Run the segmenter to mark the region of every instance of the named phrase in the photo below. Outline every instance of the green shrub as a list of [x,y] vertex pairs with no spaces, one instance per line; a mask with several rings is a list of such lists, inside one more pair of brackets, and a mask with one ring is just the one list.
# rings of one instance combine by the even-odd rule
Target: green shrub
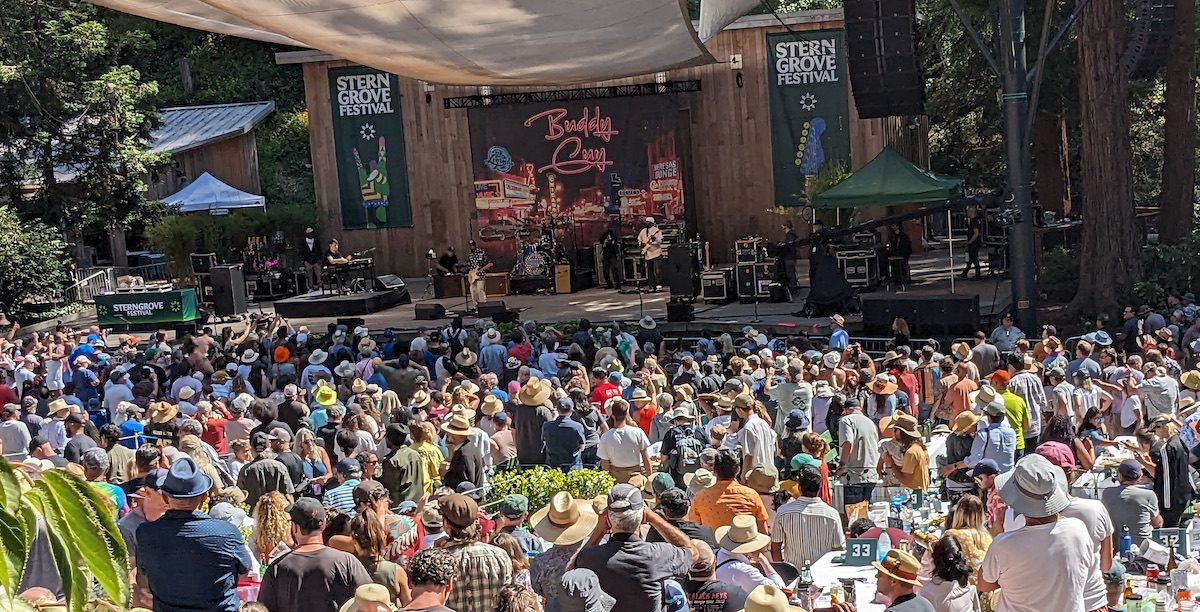
[[21,220],[9,206],[0,206],[0,311],[21,319],[28,311],[41,308],[40,303],[44,303],[59,295],[69,284],[70,257],[60,232],[37,220]]
[[1079,268],[1078,251],[1059,246],[1043,253],[1039,272],[1038,285],[1049,301],[1056,302],[1069,302],[1077,292],[1079,280]]
[[567,491],[578,499],[589,499],[606,494],[616,481],[607,473],[596,469],[583,469],[565,473],[560,470],[540,466],[524,471],[500,472],[490,479],[491,488],[487,503],[497,502],[507,494],[520,494],[529,498],[530,513],[547,505],[551,496],[559,491]]

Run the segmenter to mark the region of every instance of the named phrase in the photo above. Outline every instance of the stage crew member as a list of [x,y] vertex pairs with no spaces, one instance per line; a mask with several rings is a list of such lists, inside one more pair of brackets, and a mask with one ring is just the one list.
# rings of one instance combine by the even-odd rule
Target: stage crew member
[[638,241],[641,246],[646,265],[647,284],[655,291],[662,291],[659,273],[659,267],[663,254],[662,244],[663,240],[663,233],[657,226],[654,217],[646,217],[643,223],[644,227],[638,235]]
[[442,255],[437,259],[436,270],[439,276],[446,276],[454,273],[459,261],[458,257],[453,246],[447,246]]
[[323,254],[318,245],[316,233],[314,229],[310,227],[305,230],[305,235],[299,247],[299,254],[304,266],[307,281],[307,285],[310,290],[319,286]]

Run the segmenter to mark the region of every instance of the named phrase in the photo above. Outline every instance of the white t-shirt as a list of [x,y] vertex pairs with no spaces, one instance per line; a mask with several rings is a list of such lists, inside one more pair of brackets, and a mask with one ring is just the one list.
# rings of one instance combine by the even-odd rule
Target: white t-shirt
[[751,414],[739,430],[739,438],[745,454],[752,457],[751,468],[773,465],[776,445],[776,434],[768,423],[756,414]]
[[1114,528],[1107,510],[1103,503],[1097,500],[1074,498],[1060,516],[1068,517],[1080,520],[1085,526],[1092,542],[1094,553],[1084,593],[1085,610],[1093,610],[1107,605],[1106,589],[1100,569],[1100,547],[1103,540],[1113,535]]
[[981,568],[983,579],[1001,586],[995,608],[996,612],[1086,612],[1085,591],[1091,566],[1096,564],[1094,547],[1085,525],[1076,518],[1062,518],[1056,522],[1043,525],[1026,526],[1016,531],[999,534],[988,549]]
[[1121,408],[1120,417],[1121,426],[1126,429],[1134,425],[1137,420],[1138,415],[1135,413],[1143,410],[1140,396],[1134,395],[1126,397]]
[[823,398],[814,396],[812,400],[811,419],[811,428],[814,433],[822,434],[828,431],[827,421],[831,398]]
[[607,460],[613,467],[628,468],[642,465],[642,452],[648,449],[650,444],[646,434],[637,426],[627,425],[619,428],[610,429],[601,436],[597,446],[597,454],[600,459]]

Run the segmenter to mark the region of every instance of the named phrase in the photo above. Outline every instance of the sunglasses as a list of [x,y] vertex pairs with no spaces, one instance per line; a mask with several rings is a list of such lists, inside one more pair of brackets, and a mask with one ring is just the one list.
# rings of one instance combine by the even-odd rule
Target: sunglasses
[[377,460],[365,460],[361,462],[364,464],[377,464],[380,462]]

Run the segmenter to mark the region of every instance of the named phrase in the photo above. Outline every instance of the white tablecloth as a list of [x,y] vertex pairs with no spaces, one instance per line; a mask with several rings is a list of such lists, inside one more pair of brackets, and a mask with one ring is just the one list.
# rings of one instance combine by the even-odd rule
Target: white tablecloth
[[838,556],[844,554],[844,551],[831,551],[814,563],[810,569],[815,584],[823,589],[822,597],[817,602],[818,606],[829,606],[829,591],[841,578],[856,579],[856,609],[860,612],[882,612],[886,609],[884,605],[871,603],[875,596],[876,590],[876,569],[872,566],[853,567],[834,563],[833,559]]

